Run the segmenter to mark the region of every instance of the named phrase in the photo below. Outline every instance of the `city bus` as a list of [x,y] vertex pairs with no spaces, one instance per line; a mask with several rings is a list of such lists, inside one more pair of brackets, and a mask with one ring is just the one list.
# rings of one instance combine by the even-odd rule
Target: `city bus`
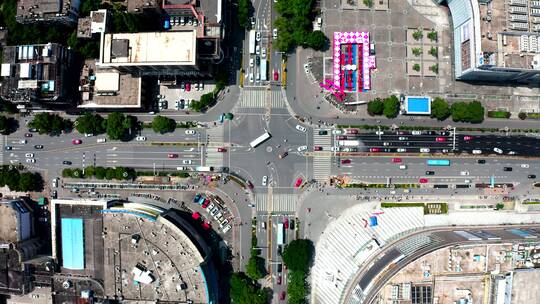
[[449,166],[450,164],[450,160],[440,159],[431,159],[427,160],[427,165],[430,166]]
[[283,245],[284,243],[284,230],[283,223],[278,223],[277,226],[277,232],[276,230],[277,235],[277,239],[276,241],[277,245]]
[[261,144],[267,140],[271,138],[271,137],[270,133],[266,132],[251,142],[250,145],[253,149],[254,148]]
[[250,30],[249,35],[249,53],[251,54],[255,54],[255,48],[256,40],[255,42],[256,36],[255,30]]
[[260,75],[261,81],[267,81],[267,63],[268,63],[266,59],[262,59],[260,65]]

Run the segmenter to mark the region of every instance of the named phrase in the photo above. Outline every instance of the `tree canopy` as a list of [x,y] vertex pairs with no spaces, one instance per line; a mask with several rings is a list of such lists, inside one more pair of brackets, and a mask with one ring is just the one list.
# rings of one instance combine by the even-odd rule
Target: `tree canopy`
[[262,257],[258,256],[258,253],[256,249],[251,249],[251,253],[250,257],[246,266],[246,273],[251,279],[256,280],[260,279],[266,275],[266,271],[264,267],[264,260]]
[[302,304],[306,303],[306,297],[308,290],[305,273],[301,271],[289,271],[287,290],[288,298],[288,304]]
[[297,239],[286,245],[285,246],[282,254],[282,258],[287,268],[293,271],[301,271],[307,273],[311,265],[313,260],[314,248],[313,244],[311,240],[305,239]]
[[106,129],[105,119],[101,115],[97,114],[85,113],[84,115],[77,118],[75,127],[78,132],[82,134],[93,134],[95,135],[104,133]]
[[43,113],[39,113],[35,115],[33,120],[28,125],[32,128],[36,128],[40,134],[58,135],[63,132],[70,130],[72,126],[72,122],[68,119],[64,119],[58,115],[45,112]]
[[447,102],[443,99],[439,97],[437,97],[432,101],[431,106],[431,116],[432,118],[436,118],[441,121],[444,120],[450,116],[450,108]]
[[0,187],[7,186],[12,191],[20,191],[24,192],[29,191],[43,191],[43,179],[39,173],[25,172],[20,173],[18,169],[14,167],[5,165],[0,168]]
[[117,112],[112,112],[114,113],[109,114],[106,120],[106,132],[109,137],[114,140],[125,139],[129,136],[130,132],[135,130],[137,126],[137,119],[132,116],[126,116],[122,114]]
[[231,302],[238,304],[267,304],[269,300],[269,295],[264,291],[257,287],[251,280],[241,273],[233,273],[231,277],[229,282],[230,286],[230,292]]
[[453,121],[460,122],[464,122],[479,123],[483,121],[485,115],[485,111],[483,107],[479,101],[473,101],[469,103],[465,102],[457,102],[452,104],[451,108],[451,113]]
[[18,125],[18,121],[17,120],[13,118],[0,115],[0,134],[4,135],[8,135],[16,130]]
[[383,114],[388,118],[395,118],[399,114],[400,104],[399,99],[394,95],[393,95],[384,100],[384,107]]
[[377,115],[382,115],[384,109],[384,105],[382,100],[379,98],[377,98],[368,102],[367,108],[368,114],[372,116]]
[[176,128],[176,121],[172,119],[158,115],[159,116],[155,116],[152,122],[152,129],[157,133],[164,134],[162,133],[173,132]]

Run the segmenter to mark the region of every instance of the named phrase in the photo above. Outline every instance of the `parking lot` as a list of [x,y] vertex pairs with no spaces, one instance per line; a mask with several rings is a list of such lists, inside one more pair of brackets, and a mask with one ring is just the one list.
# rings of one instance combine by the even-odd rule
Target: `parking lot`
[[158,108],[161,110],[189,110],[189,103],[194,100],[200,100],[202,95],[213,91],[215,87],[215,83],[207,81],[198,80],[196,81],[182,81],[173,86],[170,85],[160,84],[159,88],[158,103]]

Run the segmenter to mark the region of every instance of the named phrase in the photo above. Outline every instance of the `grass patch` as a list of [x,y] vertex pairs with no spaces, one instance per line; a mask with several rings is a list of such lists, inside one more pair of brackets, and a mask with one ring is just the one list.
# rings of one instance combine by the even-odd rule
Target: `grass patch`
[[[156,176],[160,176],[164,177],[165,176],[171,176],[175,177],[186,178],[190,177],[190,173],[186,171],[158,171],[160,172],[156,172]],[[137,171],[136,174],[138,176],[154,176],[154,172],[152,171]]]
[[511,114],[510,112],[506,111],[498,110],[500,111],[488,111],[488,117],[491,118],[501,118],[506,119],[510,118]]
[[527,113],[527,118],[532,119],[540,119],[540,113]]
[[530,201],[526,202],[523,202],[524,205],[535,205],[540,204],[540,201]]
[[381,207],[384,208],[405,207],[424,207],[425,204],[423,203],[391,203],[385,202],[387,203],[381,203]]

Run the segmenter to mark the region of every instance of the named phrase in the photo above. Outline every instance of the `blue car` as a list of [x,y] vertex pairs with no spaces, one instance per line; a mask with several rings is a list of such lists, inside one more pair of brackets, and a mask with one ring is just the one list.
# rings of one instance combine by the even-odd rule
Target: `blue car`
[[201,197],[201,195],[200,194],[196,194],[193,200],[194,203],[198,202]]
[[222,123],[224,122],[224,119],[225,115],[223,114],[221,114],[219,118],[219,122]]

